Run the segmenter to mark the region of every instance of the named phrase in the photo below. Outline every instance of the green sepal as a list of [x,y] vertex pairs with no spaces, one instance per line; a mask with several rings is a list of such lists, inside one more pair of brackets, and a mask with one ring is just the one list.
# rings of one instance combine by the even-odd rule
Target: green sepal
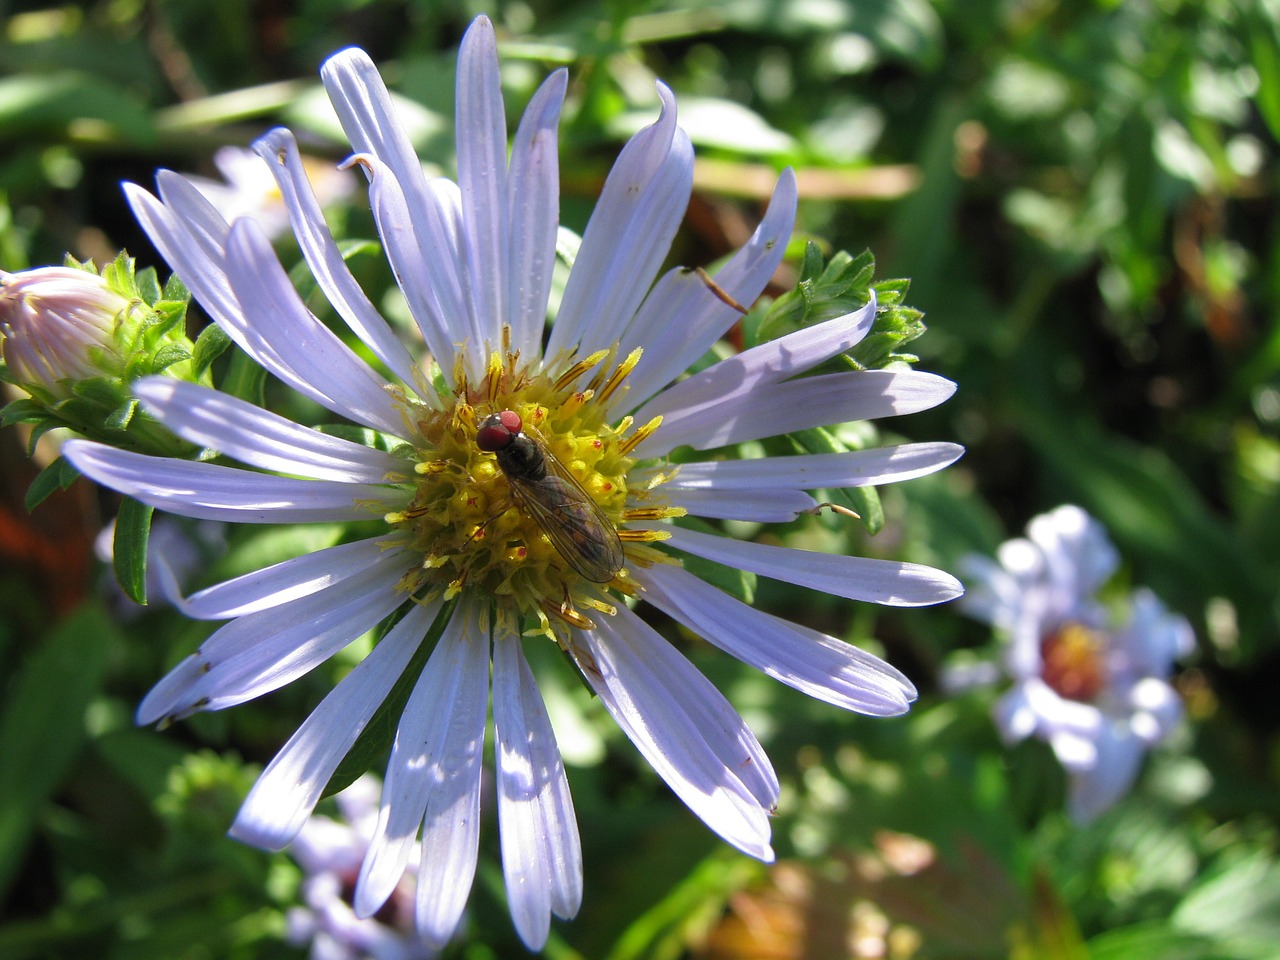
[[148,267],[135,273],[135,278],[137,293],[147,304],[154,307],[163,296],[156,271],[154,267]]
[[116,579],[124,593],[137,604],[145,605],[147,601],[146,578],[149,536],[154,508],[132,498],[125,497],[122,501],[116,518],[113,545],[113,562]]
[[233,341],[218,324],[209,324],[201,332],[195,341],[193,355],[193,375],[199,381],[205,380],[207,372],[215,360],[231,346]]
[[177,343],[170,343],[163,346],[156,352],[152,361],[150,373],[157,374],[175,364],[192,359],[191,351],[185,346]]
[[103,424],[106,429],[125,432],[139,410],[139,403],[135,398],[131,398],[121,404],[106,417]]
[[[321,796],[326,797],[338,793],[386,757],[391,749],[400,720],[410,695],[433,650],[455,611],[456,601],[449,601],[443,605],[409,663],[385,699],[375,712],[354,744],[335,770]],[[383,636],[400,620],[400,616],[387,619],[384,627]],[[399,616],[408,611],[405,607]]]
[[49,415],[45,407],[39,403],[29,398],[19,398],[5,405],[0,411],[0,427],[5,427],[20,423],[38,423],[46,419]]
[[70,487],[81,474],[65,458],[59,457],[43,469],[33,480],[29,486],[25,496],[25,507],[30,512],[57,490],[64,490]]

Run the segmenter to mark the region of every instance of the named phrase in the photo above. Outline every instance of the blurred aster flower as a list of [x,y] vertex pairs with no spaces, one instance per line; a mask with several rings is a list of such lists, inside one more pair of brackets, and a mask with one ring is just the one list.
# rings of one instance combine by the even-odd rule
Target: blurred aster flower
[[[361,864],[376,830],[381,786],[375,778],[365,774],[335,796],[341,819],[312,815],[287,849],[305,873],[299,892],[305,905],[293,908],[287,914],[287,939],[296,946],[311,945],[310,956],[313,960],[424,960],[436,954],[413,930],[414,870],[404,876],[377,917],[359,918],[350,902]],[[414,869],[418,859],[415,852],[409,865]]]
[[[995,706],[996,723],[1008,743],[1036,735],[1050,744],[1069,775],[1068,811],[1077,821],[1089,821],[1111,806],[1132,787],[1145,751],[1166,737],[1182,717],[1181,701],[1168,682],[1175,660],[1193,649],[1193,633],[1185,619],[1169,612],[1149,590],[1136,590],[1114,609],[1099,600],[1099,591],[1117,568],[1119,559],[1102,526],[1077,506],[1066,505],[1030,521],[1026,536],[1001,544],[996,561],[977,556],[967,559],[968,593],[962,602],[965,612],[994,626],[1004,636],[1003,668],[1014,684]],[[975,678],[952,673],[953,687]]]
[[[330,303],[383,369],[375,370],[309,313],[255,222],[226,223],[186,179],[161,171],[158,198],[130,184],[129,201],[155,243],[211,315],[252,358],[315,403],[388,438],[378,449],[308,429],[212,389],[155,378],[135,385],[149,411],[182,436],[253,468],[145,457],[83,441],[66,450],[82,472],[132,497],[186,516],[244,522],[379,521],[374,535],[297,558],[197,592],[182,604],[191,617],[230,620],[143,700],[139,722],[163,722],[259,697],[304,674],[387,617],[390,625],[370,654],[332,691],[261,775],[231,830],[240,839],[277,850],[296,836],[336,769],[435,625],[440,636],[406,701],[387,770],[378,823],[355,887],[356,914],[371,917],[394,891],[420,842],[415,921],[428,943],[442,946],[458,926],[476,870],[485,715],[492,690],[501,856],[515,928],[532,949],[545,943],[551,915],[574,916],[583,894],[579,837],[560,754],[522,645],[524,635],[546,635],[562,647],[645,758],[699,817],[733,846],[771,860],[769,817],[780,787],[761,745],[721,693],[625,602],[642,598],[734,656],[823,701],[875,716],[904,713],[916,691],[900,671],[851,645],[753,609],[686,572],[673,550],[855,600],[902,605],[936,604],[961,592],[954,577],[921,565],[821,554],[743,542],[670,524],[679,515],[782,522],[816,506],[807,489],[889,483],[941,469],[961,452],[954,444],[924,443],[844,453],[669,465],[666,457],[680,446],[703,451],[822,425],[910,413],[942,403],[955,389],[946,379],[910,370],[854,370],[796,378],[857,344],[872,326],[875,304],[747,351],[679,380],[734,323],[738,313],[696,274],[679,268],[657,277],[691,193],[692,151],[665,85],[659,119],[628,142],[607,180],[543,347],[558,229],[557,130],[567,73],[555,71],[534,95],[508,149],[493,26],[481,16],[464,37],[457,66],[458,182],[426,179],[373,64],[361,50],[344,50],[324,64],[323,81],[357,152],[385,250],[436,368],[423,372],[349,274],[320,213],[288,131],[275,130],[255,146],[276,173],[303,254]],[[785,172],[756,235],[714,277],[727,299],[753,302],[780,263],[795,216],[795,177]]]
[[[215,152],[213,160],[225,181],[193,176],[187,178],[210,202],[224,220],[231,222],[242,217],[250,217],[256,220],[268,238],[275,239],[290,230],[290,217],[282,194],[268,162],[255,151],[237,146],[225,146]],[[315,193],[317,203],[322,210],[354,193],[354,182],[350,173],[303,154],[300,161]]]

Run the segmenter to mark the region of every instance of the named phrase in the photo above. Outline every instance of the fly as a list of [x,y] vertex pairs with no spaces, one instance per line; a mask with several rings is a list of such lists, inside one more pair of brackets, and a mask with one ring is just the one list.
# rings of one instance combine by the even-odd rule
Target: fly
[[607,583],[613,580],[625,562],[622,544],[615,527],[573,475],[547,448],[524,432],[521,417],[513,411],[507,410],[487,416],[477,428],[476,443],[480,450],[493,453],[508,482],[514,500],[548,538],[560,555],[584,578],[594,583]]

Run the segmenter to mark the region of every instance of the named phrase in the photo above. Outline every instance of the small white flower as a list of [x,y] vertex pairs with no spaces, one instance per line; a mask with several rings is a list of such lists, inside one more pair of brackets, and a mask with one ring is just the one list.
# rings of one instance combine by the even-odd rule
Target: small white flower
[[[418,849],[416,925],[431,946],[447,943],[462,917],[477,865],[482,757],[491,696],[502,863],[517,932],[533,950],[546,943],[551,915],[573,917],[583,895],[580,845],[564,768],[524,647],[528,635],[558,642],[644,757],[699,817],[736,848],[767,861],[778,780],[760,744],[722,694],[628,604],[643,599],[739,659],[823,701],[876,716],[902,714],[917,692],[894,667],[839,640],[755,610],[683,569],[680,553],[855,600],[910,606],[949,600],[961,591],[953,576],[921,565],[822,554],[740,541],[670,523],[684,515],[766,522],[790,520],[816,505],[807,490],[894,482],[941,469],[961,453],[955,444],[922,443],[844,453],[670,464],[677,447],[699,452],[815,427],[928,410],[953,393],[950,381],[914,370],[858,370],[799,376],[856,345],[873,323],[876,303],[747,351],[681,379],[739,317],[696,273],[677,268],[658,276],[692,192],[692,150],[665,85],[660,116],[623,148],[585,232],[549,334],[545,328],[558,231],[557,131],[567,74],[556,70],[532,97],[509,150],[493,27],[480,16],[464,38],[457,67],[458,181],[426,178],[373,63],[360,50],[343,50],[324,65],[322,79],[357,152],[382,242],[435,368],[426,374],[355,282],[326,226],[288,131],[273,131],[254,147],[275,172],[303,256],[334,310],[377,361],[372,367],[309,313],[258,225],[244,218],[229,226],[185,178],[161,171],[158,198],[131,184],[128,197],[149,235],[209,314],[260,365],[323,408],[390,438],[385,450],[357,445],[196,385],[152,377],[134,385],[148,411],[183,438],[253,468],[147,457],[88,442],[70,443],[65,454],[85,474],[139,500],[186,516],[258,523],[377,521],[378,532],[204,589],[181,604],[191,617],[230,620],[146,696],[138,716],[145,724],[238,704],[291,682],[394,613],[400,618],[307,720],[260,777],[233,826],[233,835],[273,850],[287,845],[307,820],[325,785],[442,614],[449,616],[403,711],[387,770],[378,823],[355,888],[356,915],[373,916],[392,893]],[[730,299],[754,302],[779,266],[795,218],[795,177],[784,172],[759,230],[714,278]]]
[[1098,591],[1117,569],[1119,558],[1101,525],[1076,506],[1064,506],[1030,521],[1027,538],[1007,541],[999,549],[997,562],[978,557],[968,559],[968,593],[961,604],[968,614],[994,625],[1004,638],[1003,666],[1013,685],[994,707],[997,725],[1009,743],[1034,735],[1050,743],[1070,778],[1068,809],[1077,821],[1088,821],[1107,809],[1131,788],[1146,750],[1166,737],[1182,717],[1181,703],[1168,681],[1175,660],[1191,651],[1195,639],[1185,618],[1171,613],[1147,590],[1136,591],[1115,611],[1101,602]]

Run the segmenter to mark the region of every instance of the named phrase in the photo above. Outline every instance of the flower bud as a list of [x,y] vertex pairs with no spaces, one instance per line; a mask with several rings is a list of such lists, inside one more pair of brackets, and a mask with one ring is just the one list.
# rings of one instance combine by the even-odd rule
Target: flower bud
[[0,334],[3,338],[3,354],[11,381],[47,401],[69,397],[72,383],[99,375],[118,376],[123,370],[124,359],[118,347],[118,331],[138,306],[111,288],[105,279],[93,270],[48,266],[15,273],[0,272]]

